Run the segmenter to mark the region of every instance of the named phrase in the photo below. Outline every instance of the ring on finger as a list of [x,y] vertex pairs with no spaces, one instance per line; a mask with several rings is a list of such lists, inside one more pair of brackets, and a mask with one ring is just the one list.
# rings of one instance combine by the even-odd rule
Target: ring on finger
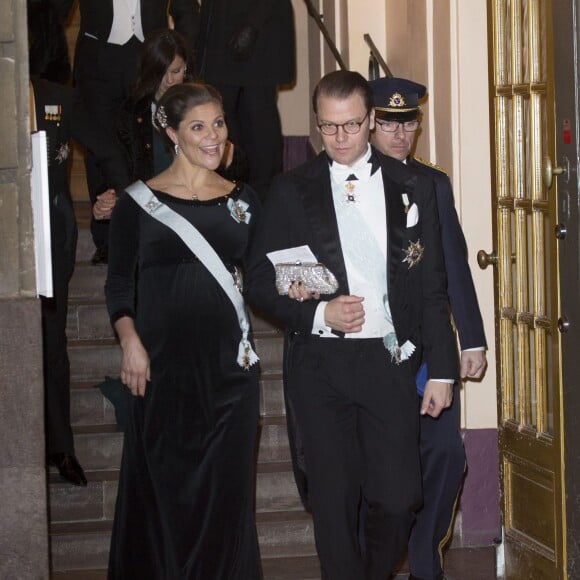
[[304,301],[304,298],[303,297],[299,297],[298,299],[297,297],[297,301],[302,302]]

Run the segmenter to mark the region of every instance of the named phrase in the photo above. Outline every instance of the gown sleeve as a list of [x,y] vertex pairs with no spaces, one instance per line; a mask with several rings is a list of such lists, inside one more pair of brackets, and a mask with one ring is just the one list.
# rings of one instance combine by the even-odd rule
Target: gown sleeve
[[135,291],[136,271],[139,249],[140,208],[129,195],[124,193],[118,201],[113,211],[109,229],[109,241],[108,272],[105,287],[106,303],[112,325],[120,318],[124,316],[135,318]]

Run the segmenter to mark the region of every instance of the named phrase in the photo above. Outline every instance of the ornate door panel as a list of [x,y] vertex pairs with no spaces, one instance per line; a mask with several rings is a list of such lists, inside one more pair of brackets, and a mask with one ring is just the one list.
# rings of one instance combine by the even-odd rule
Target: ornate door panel
[[557,243],[554,233],[557,206],[555,188],[544,182],[542,170],[545,156],[554,159],[554,96],[552,62],[551,2],[547,0],[489,0],[492,149],[495,255],[480,254],[480,264],[495,263],[500,479],[504,539],[505,575],[507,579],[556,579],[565,577],[563,494],[563,448],[560,381],[560,346],[558,328],[558,286]]
[[580,158],[578,116],[580,104],[578,89],[580,85],[579,46],[578,32],[580,28],[579,0],[553,0],[553,29],[555,104],[555,147],[553,187],[557,189],[558,209],[558,222],[554,233],[558,239],[558,262],[560,281],[560,305],[558,327],[561,333],[562,377],[564,451],[566,503],[566,569],[570,579],[580,578],[580,421],[578,416],[580,408],[580,293],[580,250],[578,162]]

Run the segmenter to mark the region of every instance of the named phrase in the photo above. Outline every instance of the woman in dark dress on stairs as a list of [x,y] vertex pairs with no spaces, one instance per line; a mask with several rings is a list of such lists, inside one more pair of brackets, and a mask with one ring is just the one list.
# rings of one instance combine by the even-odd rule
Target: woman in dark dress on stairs
[[[169,88],[159,102],[156,118],[176,153],[170,167],[146,183],[134,184],[116,204],[111,221],[109,266],[106,291],[109,312],[122,348],[121,378],[133,394],[126,432],[109,562],[109,578],[129,580],[253,580],[262,578],[254,517],[254,450],[258,420],[258,360],[247,337],[247,318],[238,288],[249,242],[260,210],[256,195],[248,186],[232,183],[216,173],[227,137],[220,95],[209,86],[187,83]],[[206,239],[196,241],[197,232]]]
[[[163,143],[163,137],[153,122],[158,102],[166,90],[170,87],[191,79],[190,51],[184,38],[174,30],[161,29],[152,32],[147,36],[140,51],[136,81],[130,96],[122,105],[117,124],[117,134],[123,149],[130,182],[140,179],[146,181],[167,168],[172,163],[172,156]],[[229,180],[247,182],[249,171],[246,156],[228,140],[217,172]],[[108,190],[99,196],[93,207],[93,215],[96,220],[108,219],[116,202],[115,190]]]

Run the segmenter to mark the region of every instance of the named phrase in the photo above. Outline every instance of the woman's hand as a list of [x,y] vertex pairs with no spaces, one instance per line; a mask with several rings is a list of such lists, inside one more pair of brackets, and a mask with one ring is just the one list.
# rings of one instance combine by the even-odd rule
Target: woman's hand
[[294,300],[301,302],[306,301],[304,300],[314,299],[318,300],[320,298],[320,294],[317,292],[311,292],[307,290],[302,282],[294,282],[290,285],[288,293],[288,297]]
[[149,357],[135,329],[134,322],[132,318],[126,316],[118,319],[115,324],[115,329],[119,337],[122,350],[121,376],[121,380],[130,390],[134,396],[144,396],[145,392],[146,384],[150,379],[150,362]]
[[146,383],[150,380],[150,363],[148,355],[139,338],[135,336],[136,337],[128,341],[122,346],[123,352],[121,368],[121,380],[130,390],[134,396],[144,396],[146,387]]

